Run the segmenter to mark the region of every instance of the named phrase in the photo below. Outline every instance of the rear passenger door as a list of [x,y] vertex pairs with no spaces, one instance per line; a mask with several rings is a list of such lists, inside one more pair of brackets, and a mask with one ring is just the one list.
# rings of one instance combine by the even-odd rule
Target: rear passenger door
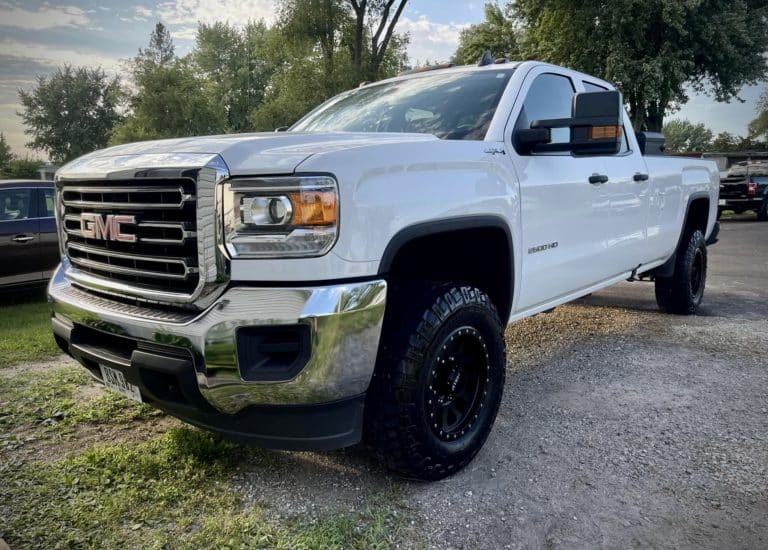
[[39,220],[37,216],[37,205],[33,188],[0,188],[0,285],[7,285],[40,280],[42,276],[39,268],[40,262],[38,250],[39,226]]
[[[603,212],[609,222],[609,231],[603,236],[602,243],[614,266],[615,274],[633,270],[641,264],[654,259],[649,257],[647,246],[647,221],[651,186],[651,182],[645,160],[637,147],[631,123],[624,112],[624,136],[622,148],[617,155],[607,155],[603,157],[605,173],[609,180],[601,186],[601,194],[607,205]],[[583,79],[582,84],[585,92],[600,92],[609,89],[601,85]]]

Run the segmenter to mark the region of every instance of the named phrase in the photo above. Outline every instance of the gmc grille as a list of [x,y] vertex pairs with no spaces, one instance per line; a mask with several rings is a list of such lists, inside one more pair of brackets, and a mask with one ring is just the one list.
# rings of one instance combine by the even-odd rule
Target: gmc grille
[[[77,182],[67,181],[60,183],[61,203],[63,208],[61,222],[65,251],[72,265],[78,270],[108,281],[115,281],[141,289],[188,294],[192,294],[200,281],[198,259],[196,181],[190,178],[165,179],[137,178],[138,179]],[[94,214],[97,221],[109,220],[110,216],[129,216],[133,223],[122,223],[120,230],[128,239],[114,240],[114,236],[100,234],[82,230],[85,226],[81,214]]]

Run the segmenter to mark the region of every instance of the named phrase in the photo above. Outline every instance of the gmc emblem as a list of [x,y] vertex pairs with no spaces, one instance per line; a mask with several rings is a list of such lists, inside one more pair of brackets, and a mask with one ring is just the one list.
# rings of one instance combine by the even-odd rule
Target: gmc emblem
[[121,230],[121,224],[136,224],[135,216],[131,215],[116,215],[108,214],[104,216],[97,213],[82,213],[80,216],[80,233],[82,237],[87,238],[125,242],[133,243],[137,241],[136,235],[123,233]]

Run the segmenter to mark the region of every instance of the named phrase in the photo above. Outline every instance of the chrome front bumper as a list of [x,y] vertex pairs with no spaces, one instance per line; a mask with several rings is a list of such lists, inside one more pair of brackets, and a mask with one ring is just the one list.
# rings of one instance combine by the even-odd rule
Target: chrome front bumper
[[[205,400],[222,413],[234,414],[252,405],[302,405],[326,403],[362,394],[367,390],[375,364],[386,302],[386,282],[382,280],[326,286],[294,288],[233,287],[226,291],[204,312],[192,314],[125,304],[97,296],[73,286],[60,266],[49,285],[49,298],[53,305],[54,328],[81,326],[138,341],[176,347],[191,352],[198,387]],[[293,379],[281,382],[252,382],[243,380],[238,367],[235,334],[239,327],[292,325],[305,324],[310,327],[311,347],[308,362]]]

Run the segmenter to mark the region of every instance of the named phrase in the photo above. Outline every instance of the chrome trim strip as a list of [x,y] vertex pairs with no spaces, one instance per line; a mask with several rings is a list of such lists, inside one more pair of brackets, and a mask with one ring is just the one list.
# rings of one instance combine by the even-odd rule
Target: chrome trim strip
[[[387,283],[382,280],[317,287],[287,288],[234,287],[228,290],[206,310],[193,316],[168,319],[156,316],[153,310],[97,298],[83,299],[83,292],[74,288],[60,267],[48,288],[56,318],[135,339],[177,346],[191,351],[194,357],[205,359],[195,364],[196,376],[201,393],[218,411],[233,414],[250,405],[323,403],[363,393],[367,390],[375,365],[386,302]],[[241,379],[237,362],[235,334],[239,327],[292,325],[297,323],[309,325],[311,332],[311,353],[307,366],[293,379],[286,382],[247,382]]]
[[160,279],[177,280],[187,280],[191,268],[187,268],[187,272],[183,275],[179,274],[165,273],[113,265],[83,258],[71,257],[70,259],[72,263],[81,266],[104,271],[109,271],[121,274],[137,276]]
[[[124,259],[130,261],[137,261],[152,262],[160,264],[172,264],[181,265],[187,273],[196,273],[197,269],[193,267],[189,267],[183,258],[173,257],[154,257],[114,251],[77,243],[68,243],[67,247],[84,253],[104,256],[112,258]],[[69,256],[71,261],[79,260],[83,258]],[[117,267],[110,264],[103,264],[108,266]]]
[[63,186],[62,191],[63,195],[72,192],[83,194],[110,193],[144,194],[149,193],[179,193],[179,202],[141,202],[137,201],[125,202],[117,202],[78,200],[69,200],[63,198],[63,205],[78,208],[107,209],[162,209],[183,208],[187,202],[193,202],[195,197],[185,193],[181,186],[174,187],[128,186],[123,187],[110,187],[96,186],[92,187],[82,186]]
[[136,293],[144,289],[118,281],[110,279],[99,277],[78,269],[66,258],[62,258],[62,265],[66,271],[66,278],[85,289],[91,289],[101,293],[114,296],[118,298],[131,298],[152,304],[184,304],[190,296],[184,293],[147,289],[141,298],[137,297]]

